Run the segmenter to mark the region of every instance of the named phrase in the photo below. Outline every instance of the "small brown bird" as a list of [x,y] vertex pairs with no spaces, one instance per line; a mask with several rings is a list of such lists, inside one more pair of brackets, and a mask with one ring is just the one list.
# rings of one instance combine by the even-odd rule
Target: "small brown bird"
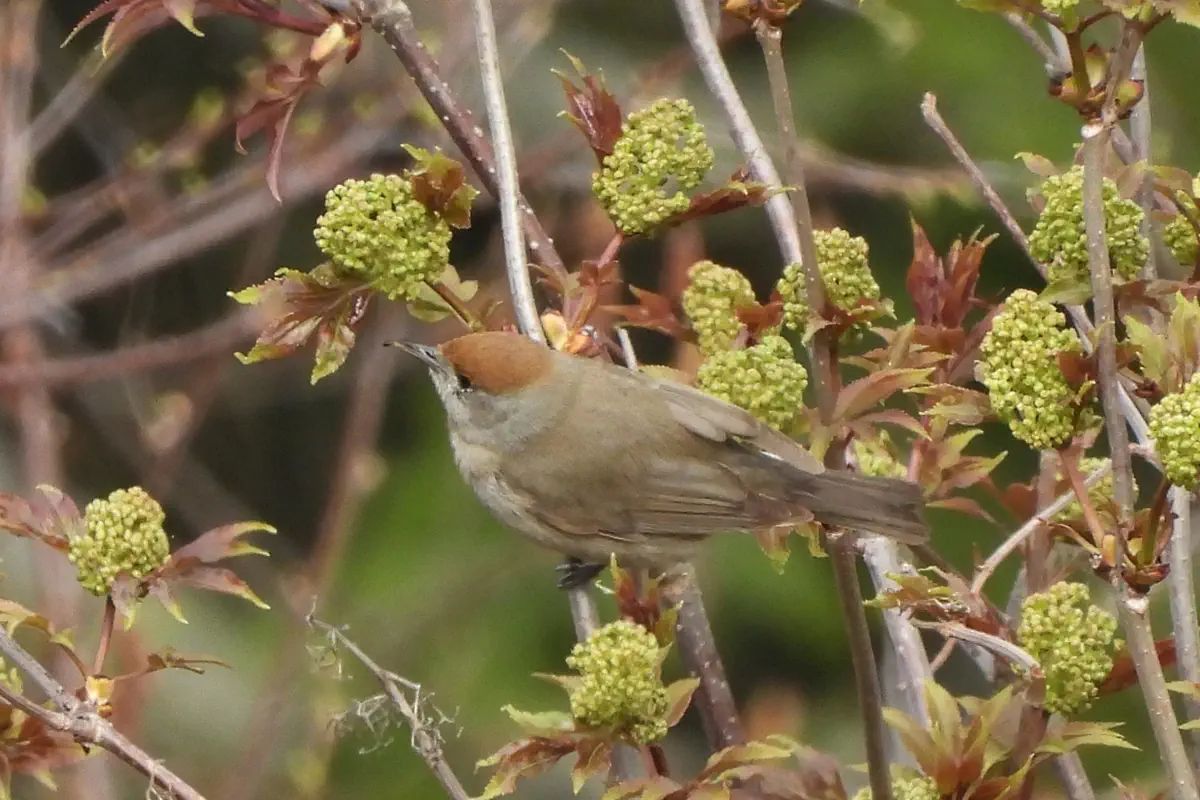
[[907,542],[923,541],[928,535],[920,487],[910,482],[829,471],[804,448],[741,409],[689,387],[609,364],[553,351],[517,333],[489,332],[464,335],[437,348],[405,342],[394,343],[426,363],[447,415],[456,465],[484,504],[502,522],[539,543],[582,562],[563,584],[585,581],[609,562],[611,556],[636,565],[666,567],[687,560],[697,544],[711,534],[728,531],[757,531],[816,520],[825,524],[872,532]]

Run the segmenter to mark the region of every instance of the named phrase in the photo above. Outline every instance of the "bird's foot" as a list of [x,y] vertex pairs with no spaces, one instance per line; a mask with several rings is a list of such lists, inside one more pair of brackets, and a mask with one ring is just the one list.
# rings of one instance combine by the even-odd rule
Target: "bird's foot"
[[572,557],[556,568],[561,575],[556,585],[561,589],[568,590],[579,588],[589,583],[606,568],[606,564],[587,563],[577,558]]

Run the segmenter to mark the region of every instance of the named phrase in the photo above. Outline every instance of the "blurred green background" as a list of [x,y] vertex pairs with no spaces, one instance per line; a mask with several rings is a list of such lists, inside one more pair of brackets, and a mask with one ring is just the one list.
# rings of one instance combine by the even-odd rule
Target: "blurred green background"
[[[271,559],[236,565],[274,610],[193,592],[180,597],[191,624],[183,627],[148,605],[139,616],[140,646],[212,655],[233,666],[201,676],[165,672],[146,680],[135,737],[211,797],[437,798],[440,792],[408,745],[408,731],[384,710],[354,708],[376,690],[356,664],[330,665],[317,639],[296,637],[294,615],[308,611],[304,568],[321,531],[355,384],[373,377],[389,381],[383,423],[370,452],[351,463],[350,530],[318,608],[383,665],[423,685],[453,721],[444,727],[448,759],[476,792],[487,778],[472,765],[518,733],[500,707],[565,708],[565,696],[530,673],[560,671],[574,638],[565,598],[554,586],[554,557],[506,533],[484,513],[454,471],[433,391],[412,364],[368,351],[375,340],[365,332],[344,373],[311,389],[308,353],[280,363],[240,368],[228,352],[215,395],[188,451],[188,464],[163,495],[176,544],[209,526],[247,517],[276,524]],[[1030,150],[1065,164],[1079,135],[1076,113],[1049,98],[1040,59],[1002,19],[961,9],[949,0],[869,1],[862,10],[811,0],[787,24],[784,41],[801,135],[835,165],[811,189],[816,216],[869,239],[875,273],[903,319],[910,311],[902,280],[911,255],[910,216],[923,226],[940,252],[975,229],[1002,230],[957,174],[943,146],[920,120],[921,96],[934,91],[947,121],[1026,223],[1025,189],[1033,182],[1013,154]],[[732,537],[711,543],[697,567],[728,675],[752,733],[784,732],[853,764],[863,759],[845,638],[828,567],[799,549],[779,576],[751,540]],[[514,65],[507,86],[523,163],[537,166],[526,188],[570,261],[597,255],[607,233],[591,215],[586,188],[593,157],[557,113],[564,104],[551,68],[564,67],[563,48],[603,74],[624,103],[639,81],[684,44],[671,2],[571,0],[529,3],[496,0]],[[161,142],[180,125],[199,91],[234,92],[247,60],[265,57],[261,34],[246,20],[202,18],[203,39],[171,25],[136,43],[69,131],[36,162],[35,185],[50,201],[104,176],[103,147],[119,165],[144,144]],[[246,251],[274,229],[268,266],[314,266],[320,257],[308,234],[321,203],[312,195],[291,202],[249,230],[197,250],[178,252],[167,270],[48,313],[41,319],[56,352],[104,349],[194,329],[225,314]],[[187,391],[189,372],[169,369],[56,390],[66,487],[82,502],[140,479],[146,455],[119,443],[143,430],[165,392]],[[1195,170],[1200,164],[1197,31],[1168,22],[1154,31],[1148,47],[1156,161]],[[701,232],[708,256],[749,273],[763,296],[782,265],[762,213],[748,209],[704,224]],[[86,0],[53,0],[44,8],[37,109],[50,103],[99,37],[96,27],[60,51],[58,41],[91,6]],[[412,94],[396,60],[369,34],[364,54],[311,100],[311,107],[346,115],[349,95]],[[474,227],[457,238],[454,262],[463,274],[502,291],[496,214],[483,202]],[[949,513],[933,513],[939,549],[965,570],[1004,535],[985,523]],[[740,36],[726,50],[737,79],[765,135],[773,130],[761,56],[752,36]],[[694,69],[687,63],[660,91],[692,98],[708,124],[721,175],[739,165],[726,131]],[[1036,286],[1036,274],[1003,235],[986,258],[980,294],[995,298],[1018,286]],[[4,541],[5,594],[34,606],[47,590],[26,543]],[[432,42],[470,44],[466,3],[436,1],[411,4]],[[409,122],[397,128],[343,176],[400,166],[399,141],[452,146],[429,126]],[[1089,761],[1098,790],[1111,788],[1107,776],[1157,785],[1159,765],[1147,754],[1106,751]],[[669,240],[632,242],[620,256],[630,283],[661,290]],[[675,771],[684,775],[702,760],[705,743],[692,713],[666,745]],[[1088,716],[1128,719],[1131,740],[1154,748],[1136,699],[1128,693],[1103,700]],[[1034,455],[996,430],[976,452],[1010,451],[998,480],[1028,477]],[[869,192],[838,179],[851,159],[871,165],[906,190]],[[216,175],[242,166],[228,131],[208,148],[197,172]],[[0,489],[21,484],[16,429],[0,428]],[[562,798],[569,784],[562,769],[517,791],[520,798]],[[941,675],[954,691],[983,691],[972,665],[955,657]],[[101,604],[90,595],[80,602],[79,641],[90,643]],[[142,785],[118,765],[111,770],[113,797],[141,797]],[[455,84],[476,108],[479,95],[468,52]],[[388,329],[433,339],[452,329],[417,329],[400,314]],[[646,356],[666,356],[665,342],[646,334],[635,339]],[[1001,604],[1013,577],[1010,567],[991,582]],[[67,796],[88,797],[85,781],[62,782]],[[331,716],[346,712],[345,734],[334,740]],[[17,797],[37,795],[32,783],[19,783]]]

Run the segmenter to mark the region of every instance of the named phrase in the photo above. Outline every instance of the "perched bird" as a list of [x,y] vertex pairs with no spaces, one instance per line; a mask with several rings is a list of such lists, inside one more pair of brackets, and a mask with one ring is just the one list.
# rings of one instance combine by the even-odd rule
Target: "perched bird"
[[464,335],[436,347],[404,342],[393,343],[425,362],[445,409],[456,466],[487,508],[506,526],[580,562],[563,585],[585,581],[615,557],[637,566],[666,567],[687,560],[697,544],[712,534],[729,531],[756,531],[811,521],[875,533],[912,543],[928,536],[919,486],[903,481],[829,470],[798,444],[741,409],[687,386],[609,364],[556,352],[514,332],[484,332]]

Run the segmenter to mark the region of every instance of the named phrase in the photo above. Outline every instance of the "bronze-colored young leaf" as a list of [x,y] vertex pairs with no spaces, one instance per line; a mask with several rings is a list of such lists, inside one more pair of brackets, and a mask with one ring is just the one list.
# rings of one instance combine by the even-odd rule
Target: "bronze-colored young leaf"
[[461,163],[444,155],[440,150],[431,152],[425,149],[406,144],[404,148],[415,160],[415,165],[408,170],[415,198],[432,213],[440,217],[453,227],[462,229],[470,226],[470,212],[473,200],[480,192],[465,181],[465,172]]
[[241,304],[260,305],[269,309],[273,317],[250,351],[236,356],[244,364],[285,357],[305,345],[314,334],[318,335],[317,358],[312,377],[314,383],[334,371],[344,360],[354,341],[354,332],[365,314],[370,295],[370,286],[357,279],[337,274],[328,263],[307,273],[290,269],[281,269],[268,281],[229,294]]
[[243,539],[246,535],[256,532],[273,534],[277,532],[273,526],[263,522],[240,522],[220,526],[203,533],[191,542],[172,553],[170,558],[162,573],[168,577],[190,567],[194,563],[211,564],[226,558],[248,555],[268,555],[267,551],[251,544]]
[[599,739],[581,739],[576,749],[577,759],[571,773],[572,788],[575,794],[579,794],[586,782],[590,779],[607,775],[610,769],[613,749],[612,743]]
[[665,800],[676,797],[678,793],[684,791],[684,787],[670,778],[662,776],[656,776],[652,778],[641,778],[619,783],[611,787],[602,795],[601,800]]
[[496,771],[477,800],[486,800],[512,794],[521,779],[539,775],[554,766],[559,760],[576,751],[575,742],[569,739],[556,739],[545,737],[527,737],[510,743],[489,757],[478,762],[477,768],[496,766]]
[[621,109],[614,97],[605,87],[602,79],[589,74],[580,60],[564,52],[582,83],[582,87],[576,86],[566,74],[557,70],[553,71],[563,85],[567,101],[567,110],[562,114],[575,125],[585,137],[599,162],[612,153],[616,142],[622,133],[623,117]]
[[672,727],[680,721],[690,705],[692,697],[701,682],[696,678],[688,678],[675,681],[666,687],[668,701],[666,717],[667,726]]
[[183,566],[163,581],[173,585],[185,585],[240,597],[262,609],[270,609],[269,605],[262,601],[246,582],[229,569],[202,565],[194,561],[187,566]]
[[266,177],[268,187],[272,195],[278,202],[281,198],[279,180],[283,145],[288,128],[299,104],[308,91],[320,85],[319,74],[325,63],[306,59],[297,69],[284,64],[275,64],[268,70],[265,82],[265,93],[237,122],[235,128],[235,145],[238,152],[245,153],[244,141],[260,132],[265,132],[269,147]]
[[734,173],[725,185],[713,190],[691,196],[688,208],[669,217],[660,224],[664,227],[675,226],[693,220],[697,220],[740,209],[764,205],[779,190],[773,191],[764,184],[749,180],[748,171],[743,168]]
[[720,780],[725,773],[736,768],[750,765],[782,760],[791,757],[796,744],[785,737],[771,737],[767,740],[753,741],[725,748],[711,755],[703,768],[697,776],[697,780],[705,782]]
[[666,297],[651,291],[629,286],[630,290],[638,301],[636,305],[611,305],[603,307],[605,311],[616,315],[631,326],[656,330],[674,338],[688,338],[687,333],[681,322],[671,301]]
[[892,369],[879,371],[858,379],[847,385],[838,394],[833,416],[836,420],[850,421],[890,398],[896,392],[911,389],[926,382],[933,369]]

